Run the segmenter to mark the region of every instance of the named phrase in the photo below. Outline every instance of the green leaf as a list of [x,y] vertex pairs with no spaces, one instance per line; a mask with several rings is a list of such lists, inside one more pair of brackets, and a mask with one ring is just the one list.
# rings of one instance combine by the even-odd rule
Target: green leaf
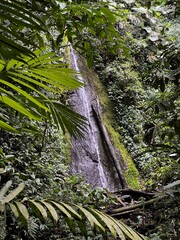
[[[46,27],[43,21],[38,17],[30,11],[29,12],[27,8],[26,10],[26,5],[25,5],[21,2],[19,2],[19,1],[15,3],[16,2],[10,2],[2,0],[1,0],[0,4],[3,4],[1,5],[1,9],[2,9],[6,7],[8,9],[6,9],[9,14],[9,12],[13,13],[19,17],[22,17],[22,19],[26,19],[27,21],[33,23],[31,24],[32,28],[34,28],[34,24],[39,29],[40,27],[40,30],[46,29]],[[17,3],[18,3],[18,5],[16,4]],[[12,12],[13,11],[15,12]],[[40,24],[37,24],[38,23]]]
[[[51,110],[53,115],[53,117],[57,117],[57,121],[59,122],[62,129],[63,130],[67,129],[70,134],[76,138],[79,137],[79,138],[83,138],[83,130],[84,132],[86,127],[87,121],[87,119],[79,114],[73,111],[69,108],[60,103],[55,102],[51,102],[53,103]],[[54,114],[55,112],[55,116]]]
[[45,206],[49,211],[55,223],[56,222],[57,224],[58,218],[59,218],[57,213],[53,206],[49,203],[44,201],[40,201],[41,203],[45,205]]
[[6,193],[9,189],[12,184],[12,180],[9,180],[3,187],[0,191],[0,200],[1,202],[4,198]]
[[39,107],[45,109],[46,111],[50,111],[50,110],[36,99],[20,88],[15,86],[15,85],[12,84],[8,82],[1,79],[0,78],[0,83],[2,83],[8,86],[14,90],[15,90],[19,93],[21,94],[34,103]]
[[76,234],[77,232],[77,224],[76,223],[80,221],[74,221],[76,220],[65,217],[65,220],[70,230],[73,234]]
[[118,221],[117,220],[117,224],[122,231],[123,232],[125,232],[123,233],[131,239],[134,240],[141,240],[141,238],[137,235],[135,231],[130,228],[127,227],[129,226],[124,225],[122,222]]
[[69,213],[70,212],[76,217],[81,220],[82,218],[70,205],[62,202],[61,203],[67,210],[68,208]]
[[78,205],[73,204],[77,207],[77,208],[81,210],[88,220],[93,228],[95,227],[99,227],[99,229],[101,229],[104,233],[105,231],[105,230],[103,226],[101,224],[91,213],[92,212],[90,212],[86,209]]
[[17,207],[12,203],[8,203],[8,204],[15,216],[16,217],[18,218],[19,217],[19,213]]
[[11,59],[8,63],[6,67],[6,71],[8,71],[16,65],[19,61],[14,59]]
[[0,59],[0,71],[1,73],[4,68],[5,66],[5,61]]
[[116,18],[111,10],[106,7],[101,7],[101,10],[107,20],[111,23],[116,23]]
[[46,220],[48,216],[47,217],[47,212],[46,210],[40,203],[33,200],[28,200],[28,201],[31,205],[31,207],[34,211],[37,216],[41,221],[45,221]]
[[50,201],[50,203],[51,203],[55,206],[64,214],[69,218],[72,219],[72,217],[70,213],[60,204],[54,201]]
[[[91,212],[98,215],[98,216],[106,225],[109,229],[113,237],[116,238],[117,236],[117,234],[114,227],[114,222],[105,214],[97,210],[91,209],[90,210]],[[122,236],[122,231],[121,234]]]
[[142,235],[139,234],[134,230],[128,226],[126,225],[122,222],[118,221],[119,224],[118,224],[122,230],[128,237],[132,236],[131,239],[134,240],[142,240],[142,239],[146,240],[146,238]]
[[26,184],[22,183],[18,185],[18,187],[13,190],[4,198],[2,202],[3,204],[6,203],[10,202],[12,200],[24,189],[25,185]]
[[24,225],[27,225],[27,222],[29,218],[29,214],[27,209],[25,205],[20,202],[18,202],[16,201],[15,203],[20,214],[19,217],[20,215],[21,220]]
[[[7,11],[11,13],[13,13],[17,17],[19,18],[14,18],[16,17],[2,12],[1,13],[1,19],[7,19],[11,22],[15,23],[20,26],[22,26],[33,29],[39,30],[43,30],[42,28],[33,21],[32,22],[31,18],[27,17],[24,15],[10,8],[8,8],[2,5],[0,5],[0,7],[2,10]],[[25,19],[20,19],[19,17],[23,17]]]
[[92,67],[93,61],[93,55],[91,54],[90,53],[87,57],[87,63],[88,67]]
[[16,129],[12,127],[8,124],[0,120],[0,128],[1,128],[10,132],[17,133],[19,133],[17,129],[16,131]]
[[38,117],[29,112],[29,111],[20,104],[17,102],[16,102],[10,98],[4,95],[1,95],[0,97],[0,101],[12,108],[21,113],[24,115],[28,116],[31,120],[32,119],[40,121],[42,119]]
[[77,222],[79,227],[82,234],[85,238],[86,239],[88,239],[88,231],[86,225],[86,223],[82,221],[79,221]]
[[27,55],[32,56],[33,54],[33,52],[32,52],[28,49],[19,44],[18,44],[6,37],[1,34],[0,37],[0,43],[3,45],[7,46],[9,48],[17,51],[18,54],[23,53]]
[[11,79],[20,84],[32,90],[37,93],[45,99],[49,101],[50,101],[45,95],[32,86],[28,84],[25,82],[13,77],[11,77]]
[[53,85],[61,88],[66,87],[67,91],[69,89],[79,88],[77,87],[83,86],[83,84],[77,80],[73,78],[70,74],[68,74],[62,69],[57,70],[51,69],[51,71],[47,70],[43,68],[41,68],[36,69],[29,69],[29,72],[26,73],[28,76],[30,71],[30,73],[34,73],[37,79],[47,82]]
[[135,231],[126,225],[122,222],[113,218],[98,210],[94,209],[89,209],[90,212],[98,216],[105,224],[109,229],[112,235],[116,238],[117,233],[121,240],[126,240],[125,236],[129,237],[127,238],[133,240],[138,240],[147,239],[144,236],[140,235]]
[[16,40],[19,40],[25,44],[23,45],[27,44],[25,45],[31,45],[32,43],[32,42],[28,40],[24,37],[23,37],[20,35],[19,35],[14,31],[9,30],[7,27],[2,27],[4,26],[0,25],[0,29],[5,33],[9,33],[7,34],[11,35],[10,38],[16,38]]
[[[52,104],[49,104],[49,108],[51,109],[52,118],[52,122],[56,125],[57,128],[62,130],[64,134],[65,132],[65,126],[61,118],[58,114],[58,113],[54,108]],[[46,118],[50,119],[51,117],[50,115]]]
[[[16,72],[12,72],[8,74],[11,75],[18,77],[34,84],[42,88],[48,90],[46,91],[57,93],[58,91],[54,89],[53,88],[46,85],[38,81],[33,79],[33,78],[25,76],[24,74],[23,76],[23,72],[19,71],[21,73]],[[29,76],[35,77],[37,76],[31,75]]]
[[59,61],[60,57],[61,58],[60,56],[52,58],[55,54],[56,53],[52,52],[45,54],[39,55],[42,53],[43,49],[40,52],[34,51],[34,55],[35,53],[37,57],[34,58],[29,60],[27,63],[30,67],[34,67],[38,65],[40,65],[45,63],[47,63],[45,64],[50,63],[54,61]]

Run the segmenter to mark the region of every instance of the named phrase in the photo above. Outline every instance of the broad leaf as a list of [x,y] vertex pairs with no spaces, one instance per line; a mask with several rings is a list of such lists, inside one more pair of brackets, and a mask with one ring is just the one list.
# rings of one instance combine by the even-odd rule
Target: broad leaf
[[105,229],[104,228],[98,220],[93,216],[91,212],[90,212],[86,209],[78,205],[74,205],[79,209],[80,209],[80,210],[86,217],[90,223],[93,228],[98,227],[104,232],[105,232]]
[[18,185],[18,187],[11,191],[2,201],[3,204],[7,203],[11,201],[18,195],[19,195],[20,192],[24,189],[25,185],[25,184],[22,183]]
[[30,118],[31,119],[37,120],[39,121],[43,120],[41,118],[36,116],[27,110],[27,109],[17,102],[16,102],[7,96],[3,95],[0,96],[0,101],[5,104],[9,107],[12,108],[17,111]]
[[20,202],[15,202],[17,208],[19,213],[19,215],[22,220],[21,220],[23,224],[27,226],[27,222],[29,218],[29,214],[26,206]]
[[41,203],[40,205],[40,203],[33,200],[28,200],[28,203],[29,201],[31,207],[36,215],[41,221],[45,221],[47,218],[48,217],[46,209],[45,210],[44,205],[43,207]]
[[58,215],[55,209],[52,205],[52,204],[49,203],[45,201],[41,201],[41,202],[49,211],[52,217],[52,220],[53,218],[54,222],[58,223],[57,222],[59,218]]
[[12,203],[8,203],[8,204],[15,216],[16,217],[18,218],[19,217],[19,213],[17,207]]
[[8,191],[12,184],[12,180],[11,180],[7,182],[0,191],[0,200],[1,202],[4,198],[7,191]]
[[50,201],[50,203],[51,203],[57,208],[66,216],[71,219],[72,219],[72,217],[70,213],[60,204],[54,201]]

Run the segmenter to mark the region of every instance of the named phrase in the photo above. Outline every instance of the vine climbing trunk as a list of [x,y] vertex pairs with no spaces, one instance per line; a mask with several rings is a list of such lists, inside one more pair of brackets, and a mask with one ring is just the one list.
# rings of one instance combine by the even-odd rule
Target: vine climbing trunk
[[72,139],[72,145],[71,154],[72,158],[71,167],[73,173],[77,173],[83,176],[87,182],[92,184],[93,186],[97,186],[106,188],[111,191],[116,191],[123,188],[127,187],[125,179],[123,175],[123,165],[121,162],[122,160],[120,155],[114,147],[111,141],[105,126],[103,122],[101,117],[102,109],[99,101],[97,92],[95,88],[92,80],[93,76],[86,66],[85,62],[76,54],[71,47],[71,62],[72,66],[76,71],[81,72],[78,79],[84,83],[84,87],[77,90],[71,95],[70,100],[74,110],[86,117],[88,122],[87,129],[85,134],[84,139]]

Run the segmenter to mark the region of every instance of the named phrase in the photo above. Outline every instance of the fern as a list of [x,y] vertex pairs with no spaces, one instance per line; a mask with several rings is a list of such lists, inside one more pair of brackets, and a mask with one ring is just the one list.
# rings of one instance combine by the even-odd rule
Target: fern
[[37,235],[39,229],[38,220],[36,218],[32,217],[31,216],[28,220],[27,225],[27,231],[30,236],[34,239],[36,239],[36,235]]

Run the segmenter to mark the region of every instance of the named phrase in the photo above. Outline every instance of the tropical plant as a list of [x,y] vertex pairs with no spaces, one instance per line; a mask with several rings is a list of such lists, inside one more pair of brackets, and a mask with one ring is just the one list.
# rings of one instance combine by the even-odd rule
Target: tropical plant
[[[107,55],[106,51],[100,50],[96,39],[89,38],[94,46],[95,63],[94,66],[106,87],[109,95],[113,102],[113,108],[115,111],[118,127],[116,124],[117,131],[121,134],[123,143],[125,144],[137,165],[141,171],[149,189],[162,189],[164,185],[178,180],[180,175],[179,158],[180,160],[179,143],[179,112],[180,108],[179,93],[179,4],[177,1],[124,1],[119,4],[128,14],[126,19],[121,18],[119,26],[119,33],[126,37],[127,41],[127,45],[131,50],[131,58],[127,59],[125,56],[118,52],[113,55]],[[157,226],[156,230],[150,227],[156,223],[147,224],[146,230],[155,234],[152,239],[179,239],[178,215],[177,204],[179,196],[177,198],[171,195],[172,198],[166,201],[163,199],[157,206],[156,216]],[[175,222],[174,227],[170,223]],[[160,208],[163,204],[164,208]]]
[[104,44],[100,48],[106,47],[107,42],[111,42],[116,37],[116,41],[113,45],[120,46],[125,50],[126,48],[123,41],[120,37],[117,30],[114,26],[118,13],[116,13],[116,7],[112,4],[104,2],[90,1],[79,1],[79,4],[75,1],[65,1],[35,0],[31,0],[27,2],[23,0],[19,1],[9,1],[1,0],[1,31],[2,33],[0,41],[2,50],[1,52],[1,56],[9,59],[13,56],[18,57],[19,53],[22,53],[26,55],[33,55],[31,50],[35,48],[44,46],[48,42],[54,49],[58,49],[63,40],[63,36],[66,35],[69,41],[75,46],[80,48],[87,53],[87,56],[92,57],[90,50],[90,44],[88,41],[84,43],[84,48],[82,45],[82,34],[87,31],[98,38],[102,41],[104,40]]
[[[89,4],[83,3],[79,5],[68,1],[63,2],[46,0],[48,1],[37,0],[27,1],[20,0],[10,1],[1,0],[0,5],[0,28],[2,33],[0,38],[1,56],[0,64],[1,118],[0,127],[8,131],[21,134],[22,129],[20,125],[12,126],[10,117],[13,111],[21,119],[26,120],[26,131],[31,130],[33,121],[51,121],[63,130],[67,129],[74,137],[80,137],[85,127],[85,119],[72,111],[60,102],[62,93],[83,86],[80,82],[74,79],[75,72],[69,69],[62,63],[58,53],[52,53],[51,49],[58,50],[63,40],[64,35],[68,36],[68,40],[78,48],[80,45],[77,40],[81,35],[81,31],[89,31],[93,34],[110,42],[115,36],[118,40],[118,33],[113,26],[116,21],[115,16],[111,12],[105,3],[99,4],[94,3],[92,9],[89,9]],[[25,198],[21,201],[14,201],[14,198],[25,188],[23,183],[6,195],[13,181],[8,181],[0,191],[1,209],[6,221],[6,213],[10,211],[21,220],[22,224],[27,228],[30,214],[34,211],[35,215],[43,222],[47,219],[48,214],[56,224],[59,219],[58,212],[59,210],[72,231],[73,231],[73,223],[76,222],[82,234],[87,239],[88,235],[84,218],[89,220],[91,227],[102,234],[106,238],[107,228],[114,238],[118,236],[122,239],[128,238],[133,239],[143,239],[143,237],[122,223],[97,210],[76,205],[44,199],[45,200],[37,200]],[[90,45],[87,41],[82,49],[87,53],[89,65],[92,61],[92,56],[90,50]],[[120,45],[124,46],[122,40]]]
[[66,68],[62,63],[58,63],[60,57],[54,57],[55,53],[46,53],[42,54],[42,50],[37,50],[33,52],[34,56],[33,57],[27,56],[23,56],[18,60],[12,59],[7,63],[3,60],[1,60],[0,65],[1,70],[0,75],[1,77],[0,82],[2,87],[0,88],[1,94],[1,120],[0,124],[2,128],[18,133],[17,129],[4,122],[3,119],[8,119],[8,115],[4,114],[4,109],[11,108],[18,112],[23,116],[27,117],[31,120],[42,121],[43,119],[50,120],[65,132],[65,128],[74,136],[81,136],[81,133],[85,126],[85,118],[74,112],[69,108],[60,102],[60,98],[58,94],[62,93],[66,90],[72,90],[83,85],[73,77],[74,71]]
[[[125,50],[127,50],[114,25],[116,21],[116,12],[109,9],[115,9],[114,5],[107,5],[103,2],[99,3],[92,1],[91,8],[89,8],[89,3],[82,2],[79,4],[68,1],[42,1],[38,0],[28,1],[8,1],[2,0],[0,4],[0,24],[1,34],[0,39],[1,55],[0,65],[1,87],[1,114],[0,127],[11,131],[18,132],[9,124],[8,113],[8,109],[12,108],[17,112],[34,120],[41,122],[42,118],[51,120],[65,131],[66,128],[74,137],[82,136],[85,124],[85,119],[72,111],[56,100],[48,92],[57,93],[83,86],[72,78],[73,71],[65,69],[63,65],[57,63],[58,60],[57,53],[55,58],[52,52],[40,56],[39,48],[46,46],[58,51],[60,46],[62,48],[63,37],[67,36],[69,41],[77,48],[86,53],[89,65],[91,65],[92,61],[91,44],[87,41],[82,43],[81,38],[81,34],[88,31],[105,43],[101,46],[106,48],[106,43],[110,43],[116,39],[116,44],[110,47],[112,52],[114,48],[122,47]],[[47,93],[42,95],[41,89]]]
[[[85,125],[85,118],[79,115],[63,104],[61,102],[59,97],[54,97],[52,93],[61,95],[63,91],[74,89],[83,85],[72,76],[76,74],[71,70],[66,68],[61,62],[61,58],[56,55],[52,52],[44,52],[42,55],[42,50],[33,51],[30,49],[39,47],[41,44],[36,45],[36,41],[27,40],[29,33],[31,36],[33,31],[43,31],[47,37],[49,33],[44,23],[40,17],[28,11],[23,2],[19,1],[14,2],[10,1],[1,1],[0,5],[1,11],[1,23],[0,27],[2,33],[0,38],[1,54],[0,66],[1,102],[1,114],[0,127],[10,131],[18,133],[18,130],[11,126],[9,117],[8,116],[8,109],[10,108],[16,111],[22,116],[27,116],[30,120],[41,121],[44,119],[50,120],[64,131],[67,129],[74,137],[81,136]],[[39,38],[43,39],[43,37],[39,35]]]
[[[131,153],[138,165],[144,172],[149,182],[153,181],[156,184],[165,184],[178,178],[179,149],[179,66],[179,35],[177,31],[179,24],[179,18],[176,12],[178,4],[167,1],[155,1],[150,3],[139,1],[124,1],[122,10],[122,4],[117,4],[121,12],[126,12],[126,18],[120,17],[121,21],[121,25],[117,26],[121,35],[126,37],[127,41],[127,45],[131,50],[131,58],[126,58],[122,53],[116,52],[113,57],[97,47],[96,39],[91,39],[95,46],[94,47],[95,62],[94,67],[98,72],[102,80],[105,85],[109,95],[113,102],[117,121],[119,126],[117,128],[122,136],[126,146]],[[153,180],[154,169],[157,169],[156,177],[159,176],[159,182]],[[178,174],[170,174],[173,172]],[[174,171],[175,167],[177,171]]]
[[114,219],[106,214],[95,209],[89,208],[85,208],[79,205],[72,204],[68,204],[63,202],[58,203],[58,202],[46,199],[44,200],[35,200],[24,198],[23,201],[11,201],[24,189],[25,185],[24,184],[20,184],[8,194],[6,195],[9,189],[12,184],[12,181],[8,181],[0,191],[0,207],[1,213],[5,212],[4,227],[5,232],[6,218],[6,212],[9,208],[17,218],[19,218],[24,227],[28,227],[28,221],[30,217],[28,209],[32,209],[37,218],[38,218],[43,222],[47,220],[48,216],[52,218],[53,222],[57,224],[59,219],[58,211],[60,211],[66,221],[68,225],[72,230],[75,229],[75,221],[78,226],[83,236],[87,239],[88,237],[88,233],[86,230],[86,223],[84,222],[84,218],[88,220],[92,228],[93,229],[101,233],[104,239],[107,239],[107,232],[109,231],[114,238],[117,238],[118,235],[120,239],[142,240],[146,238],[136,232],[122,222]]

